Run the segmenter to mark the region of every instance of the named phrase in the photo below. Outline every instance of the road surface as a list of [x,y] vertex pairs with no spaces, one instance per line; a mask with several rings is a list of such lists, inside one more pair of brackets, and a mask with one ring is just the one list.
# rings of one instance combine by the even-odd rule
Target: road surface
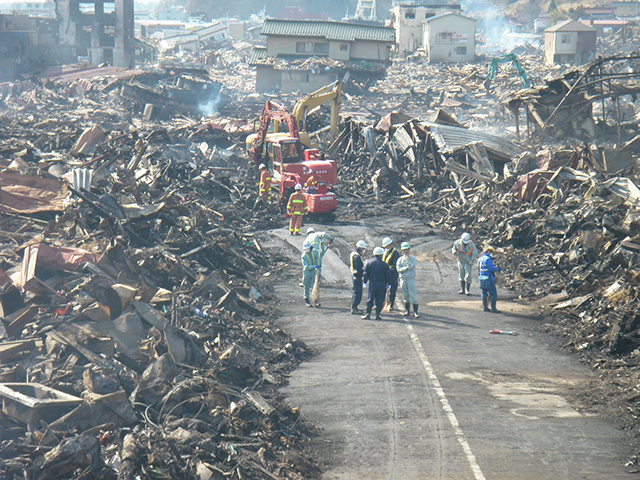
[[[291,274],[280,280],[276,289],[281,301],[281,326],[314,349],[316,356],[295,370],[284,392],[290,405],[301,408],[304,418],[321,429],[313,444],[316,459],[324,465],[323,480],[483,480],[627,479],[624,463],[629,448],[625,435],[612,420],[580,407],[581,393],[598,387],[598,377],[573,358],[557,352],[537,326],[530,309],[514,302],[498,301],[502,314],[482,313],[477,281],[473,283],[471,296],[458,295],[457,269],[449,250],[452,242],[427,235],[428,229],[407,220],[389,217],[349,225],[333,224],[326,230],[336,234],[338,255],[331,251],[325,257],[320,309],[304,308],[300,286],[300,249],[304,237],[290,237],[285,230],[272,231],[265,238],[266,246],[291,257]],[[383,321],[365,320],[349,313],[351,290],[347,253],[359,238],[377,246],[386,235],[400,241],[410,240],[418,261],[419,319],[401,317],[399,313],[383,314]],[[517,331],[517,336],[488,334],[491,329]]]

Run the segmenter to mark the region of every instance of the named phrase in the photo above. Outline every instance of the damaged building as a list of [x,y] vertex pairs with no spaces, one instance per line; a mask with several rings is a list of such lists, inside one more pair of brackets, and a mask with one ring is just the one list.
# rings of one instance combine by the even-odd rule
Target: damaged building
[[425,52],[430,63],[447,62],[466,62],[473,61],[475,57],[475,42],[476,20],[458,13],[448,12],[427,19],[423,22],[424,32],[424,38],[423,43]]
[[392,15],[392,20],[396,36],[396,41],[398,48],[398,52],[402,55],[413,53],[423,46],[423,22],[428,19],[448,12],[461,13],[461,4],[443,2],[440,4],[432,4],[425,0],[397,0],[393,2]]
[[365,82],[382,77],[389,61],[394,40],[394,30],[386,27],[338,22],[277,20],[268,18],[264,23],[261,34],[267,36],[267,47],[255,47],[249,63],[257,68],[256,88],[258,92],[280,91],[285,92],[299,91],[303,93],[310,93],[327,84],[344,78],[347,73],[352,77],[362,77]]
[[60,61],[64,63],[75,63],[81,58],[94,65],[99,65],[105,62],[117,67],[131,68],[134,64],[134,17],[133,0],[119,0],[109,1],[99,0],[82,3],[76,0],[58,0],[56,10],[59,21],[59,40],[61,56]]
[[570,20],[566,20],[544,30],[544,45],[545,43],[544,56],[546,65],[561,64],[565,63],[582,64],[594,59],[596,48],[596,44],[597,30],[594,28],[577,21]]
[[56,47],[58,35],[57,28],[57,21],[52,18],[13,14],[0,14],[0,81],[7,81],[13,79],[18,75],[49,64],[51,58],[56,56],[58,52]]

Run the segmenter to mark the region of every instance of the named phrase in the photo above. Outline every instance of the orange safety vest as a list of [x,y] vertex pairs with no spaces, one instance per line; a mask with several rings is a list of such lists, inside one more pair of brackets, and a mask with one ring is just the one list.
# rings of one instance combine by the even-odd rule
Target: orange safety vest
[[296,192],[291,194],[287,207],[288,212],[293,215],[305,215],[308,211],[308,207],[305,196],[302,192]]
[[472,255],[473,247],[472,241],[469,242],[469,250],[468,252],[464,252],[461,247],[465,244],[461,241],[460,241],[458,249],[458,252],[461,254],[470,256]]
[[261,171],[260,183],[259,188],[260,186],[260,193],[268,192],[270,190],[271,186],[271,177],[269,172],[266,168]]

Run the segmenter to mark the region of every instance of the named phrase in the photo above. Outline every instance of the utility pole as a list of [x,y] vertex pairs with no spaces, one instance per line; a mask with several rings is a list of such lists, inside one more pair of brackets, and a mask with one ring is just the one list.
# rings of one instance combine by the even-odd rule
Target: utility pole
[[376,7],[376,0],[358,0],[358,3],[355,16],[356,19],[367,20],[377,20]]

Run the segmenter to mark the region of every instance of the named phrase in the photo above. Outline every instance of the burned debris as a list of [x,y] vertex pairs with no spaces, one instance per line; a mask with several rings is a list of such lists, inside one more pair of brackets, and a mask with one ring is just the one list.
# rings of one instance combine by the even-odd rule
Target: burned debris
[[[204,123],[185,116],[161,123],[131,117],[129,99],[118,92],[130,79],[95,77],[81,97],[64,99],[70,82],[27,83],[17,90],[13,85],[3,95],[6,109],[2,117],[1,246],[0,396],[3,416],[0,444],[0,477],[17,479],[72,478],[309,478],[315,468],[301,454],[308,435],[297,410],[285,405],[275,389],[285,381],[283,375],[309,354],[307,347],[272,323],[274,298],[268,278],[281,267],[263,248],[255,230],[272,225],[270,212],[257,219],[251,212],[256,188],[245,158],[225,148],[242,143],[247,132],[240,123],[222,119]],[[31,91],[29,104],[22,101],[24,91]]]

